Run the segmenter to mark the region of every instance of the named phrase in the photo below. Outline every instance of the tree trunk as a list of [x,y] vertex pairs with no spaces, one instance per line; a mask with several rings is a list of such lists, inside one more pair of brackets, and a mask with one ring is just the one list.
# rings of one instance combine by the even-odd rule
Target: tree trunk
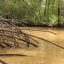
[[58,27],[60,27],[60,0],[58,0]]

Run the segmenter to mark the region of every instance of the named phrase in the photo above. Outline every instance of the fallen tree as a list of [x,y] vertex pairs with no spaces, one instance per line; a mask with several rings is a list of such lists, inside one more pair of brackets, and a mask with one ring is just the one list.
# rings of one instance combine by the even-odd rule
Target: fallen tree
[[[21,47],[21,45],[20,44],[24,45],[28,47],[31,45],[35,47],[38,47],[39,42],[35,38],[37,38],[45,41],[52,44],[58,46],[58,47],[63,48],[63,47],[55,43],[49,41],[45,39],[42,38],[39,38],[40,37],[34,36],[34,35],[30,35],[30,34],[28,34],[22,31],[22,30],[27,30],[27,29],[19,29],[19,27],[16,25],[18,22],[17,21],[14,21],[10,19],[4,19],[4,18],[0,17],[0,44],[1,46],[0,47],[2,47],[2,48],[8,48],[9,47],[9,48],[12,48],[12,47]],[[42,31],[42,32],[48,32],[54,34],[54,35],[58,35],[55,33],[50,31]],[[40,30],[36,30],[36,31],[40,31]],[[23,43],[24,41],[26,44]],[[32,40],[35,42],[32,42]],[[21,41],[21,43],[19,41]],[[28,30],[30,30],[28,29]],[[18,40],[20,40],[18,41]],[[35,30],[34,30],[35,31]]]
[[[31,45],[35,47],[38,47],[39,45],[39,43],[35,38],[45,41],[48,43],[50,43],[60,48],[64,49],[64,47],[61,46],[53,42],[51,42],[43,38],[38,37],[33,35],[31,35],[22,31],[24,29],[19,29],[19,27],[15,24],[17,24],[16,21],[8,20],[9,19],[0,18],[0,47],[4,52],[5,50],[3,49],[16,48],[21,48],[23,45],[27,47],[31,47],[29,46]],[[27,55],[15,54],[0,54],[0,56],[7,56],[5,57],[10,56],[25,56]],[[42,32],[47,32],[51,33],[55,35],[58,35],[56,33],[49,31],[44,31]],[[1,60],[0,62],[3,64],[7,64],[5,62]],[[36,31],[38,31],[37,29]]]

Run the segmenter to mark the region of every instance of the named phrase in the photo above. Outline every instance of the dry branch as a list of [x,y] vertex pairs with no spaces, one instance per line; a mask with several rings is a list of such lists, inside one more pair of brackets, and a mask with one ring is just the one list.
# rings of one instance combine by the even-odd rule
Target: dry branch
[[8,57],[17,56],[21,57],[22,56],[26,56],[28,55],[20,54],[0,54],[0,58],[1,56]]
[[48,43],[50,43],[62,49],[64,49],[64,47],[60,45],[55,43],[56,42],[52,42],[43,38],[42,38],[32,35],[25,33],[24,34],[34,37],[47,42]]
[[[1,48],[5,48],[5,47],[13,47],[13,46],[19,47],[20,44],[20,42],[17,41],[17,40],[20,40],[22,42],[23,41],[23,42],[26,42],[26,43],[29,48],[30,45],[36,46],[35,47],[38,47],[39,42],[35,39],[34,38],[37,38],[45,41],[54,45],[58,47],[63,48],[64,49],[64,47],[61,46],[55,43],[54,43],[47,40],[36,36],[38,36],[30,35],[30,34],[25,33],[22,31],[23,29],[20,30],[15,24],[16,24],[16,21],[13,21],[13,20],[8,20],[8,19],[0,18],[0,25],[1,27],[0,27],[1,29],[0,29],[0,38],[2,41],[0,41],[0,46]],[[8,42],[9,38],[12,40],[13,43],[13,45],[10,44],[10,43],[5,41],[5,38]],[[55,33],[50,31],[43,31],[43,32],[48,32],[54,34],[54,35],[58,35]],[[31,42],[32,39],[34,42]],[[34,37],[33,39],[32,37]],[[38,43],[37,45],[36,43]],[[37,30],[36,30],[37,31]],[[40,30],[39,31],[40,31]],[[2,42],[3,41],[3,42]]]

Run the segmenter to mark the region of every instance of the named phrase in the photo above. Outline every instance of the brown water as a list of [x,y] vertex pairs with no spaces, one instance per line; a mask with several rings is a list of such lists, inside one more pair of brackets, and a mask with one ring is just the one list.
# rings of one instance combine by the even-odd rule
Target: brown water
[[[17,53],[29,55],[26,57],[0,57],[1,59],[5,61],[9,64],[64,64],[64,49],[62,49],[54,45],[44,41],[37,39],[39,42],[40,43],[38,48],[32,47],[24,49],[10,49],[6,50],[8,54],[9,53]],[[64,47],[64,29],[60,29],[46,28],[28,28],[31,30],[23,30],[23,31],[28,33],[32,35],[39,36],[37,37],[43,38],[57,44]],[[57,34],[56,36],[55,34],[48,32],[41,32],[44,31],[51,31]],[[2,53],[4,51],[1,50],[0,52]],[[24,29],[26,28],[22,28],[20,29]],[[39,30],[41,31],[36,31]]]

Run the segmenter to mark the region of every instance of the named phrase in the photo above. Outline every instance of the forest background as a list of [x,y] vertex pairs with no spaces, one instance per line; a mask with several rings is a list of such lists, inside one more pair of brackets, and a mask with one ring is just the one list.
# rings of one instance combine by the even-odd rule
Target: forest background
[[51,26],[49,27],[55,26],[60,27],[64,27],[64,0],[0,0],[0,16],[6,19],[10,19],[20,22],[20,24],[24,24],[26,26],[46,26],[44,27]]

